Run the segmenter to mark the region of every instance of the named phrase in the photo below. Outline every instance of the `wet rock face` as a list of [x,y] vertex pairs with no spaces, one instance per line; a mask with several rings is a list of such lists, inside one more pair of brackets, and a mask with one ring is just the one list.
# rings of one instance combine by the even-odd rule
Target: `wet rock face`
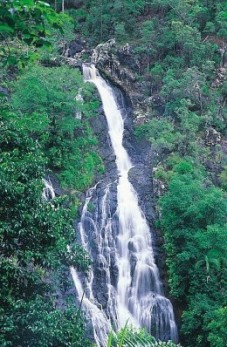
[[145,165],[143,164],[137,164],[130,170],[129,175],[129,179],[132,184],[135,188],[138,195],[139,203],[145,215],[147,220],[152,227],[152,223],[153,224],[155,216],[153,205],[152,196],[152,188],[151,169]]
[[111,39],[104,43],[98,45],[93,52],[92,58],[92,62],[95,63],[98,68],[102,71],[118,80],[119,83],[124,83],[129,85],[133,82],[135,82],[135,76],[133,72],[139,69],[139,65],[135,60],[132,51],[131,47],[127,44],[119,49],[116,47],[116,43],[114,39]]
[[146,106],[143,102],[145,98],[144,95],[146,95],[150,85],[149,81],[138,82],[136,76],[140,70],[140,66],[133,53],[132,48],[129,44],[121,47],[117,47],[114,38],[104,43],[100,44],[94,49],[91,60],[97,67],[102,74],[114,84],[121,87],[122,89],[129,97],[134,110],[135,111],[139,108],[144,108],[145,110]]
[[58,179],[54,173],[48,173],[45,177],[46,180],[51,183],[52,187],[53,185],[54,192],[56,196],[60,196],[64,194],[64,192],[62,188],[61,187],[60,183]]
[[[102,107],[100,107],[98,116],[95,117],[91,119],[91,122],[92,128],[99,141],[99,145],[98,152],[101,157],[103,160],[105,167],[105,176],[108,177],[116,177],[117,175],[117,171],[115,161],[115,156],[112,149],[111,144],[110,138],[109,138],[107,122]],[[102,178],[101,176],[96,178],[98,180]]]
[[[139,61],[135,57],[132,47],[128,44],[118,47],[114,39],[111,39],[104,43],[98,45],[95,49],[91,50],[87,45],[85,41],[82,41],[79,37],[71,42],[65,49],[63,54],[65,63],[66,62],[71,66],[78,68],[82,71],[82,64],[85,62],[95,64],[102,75],[112,83],[112,85],[116,85],[122,89],[130,100],[133,107],[133,113],[139,113],[142,109],[144,114],[150,110],[150,104],[149,100],[151,89],[151,82],[148,80],[139,81],[137,78],[141,69]],[[86,59],[88,55],[90,58]]]

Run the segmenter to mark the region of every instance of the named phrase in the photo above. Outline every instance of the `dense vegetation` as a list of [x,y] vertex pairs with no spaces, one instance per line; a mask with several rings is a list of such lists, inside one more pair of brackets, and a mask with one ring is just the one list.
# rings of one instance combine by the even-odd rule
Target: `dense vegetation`
[[[72,187],[77,190],[82,190],[89,186],[92,182],[94,177],[94,171],[103,169],[102,168],[100,159],[94,150],[97,140],[92,134],[88,119],[96,113],[98,103],[92,93],[94,88],[89,84],[84,84],[80,73],[67,67],[55,67],[49,68],[36,65],[28,70],[14,85],[15,89],[12,98],[12,104],[14,109],[21,118],[23,123],[31,133],[34,140],[39,139],[48,160],[47,166],[55,172],[59,172],[59,177],[64,187]],[[83,114],[83,121],[81,118]]]
[[[96,140],[92,133],[89,123],[89,118],[96,114],[97,104],[91,87],[83,84],[81,74],[66,66],[50,68],[41,65],[40,61],[44,55],[46,48],[50,46],[47,35],[48,26],[59,38],[58,31],[62,24],[62,20],[69,20],[57,14],[43,1],[3,1],[0,8],[1,30],[0,52],[1,56],[1,94],[0,141],[1,155],[0,192],[1,196],[0,223],[0,346],[6,346],[89,346],[90,342],[85,337],[81,313],[76,309],[74,295],[64,296],[72,284],[67,279],[69,266],[73,265],[81,269],[86,269],[90,262],[84,251],[77,245],[75,231],[72,226],[78,203],[77,191],[82,191],[92,183],[95,170],[102,170],[101,160],[95,153]],[[44,200],[42,194],[44,187],[42,179],[51,172],[56,174],[66,194],[49,201]]]
[[[78,203],[77,191],[84,191],[92,182],[96,172],[103,170],[101,161],[95,152],[97,141],[91,130],[89,119],[96,114],[98,105],[91,86],[83,84],[81,74],[74,69],[57,63],[50,66],[50,57],[55,57],[68,41],[74,38],[75,33],[86,40],[89,48],[114,36],[119,44],[129,43],[140,68],[134,72],[137,81],[145,81],[149,86],[146,97],[152,97],[145,123],[136,127],[135,133],[150,140],[157,155],[155,180],[166,187],[159,202],[160,219],[157,226],[164,235],[170,293],[178,308],[182,344],[186,347],[223,347],[227,344],[226,325],[226,283],[227,279],[226,270],[227,227],[226,222],[227,159],[225,147],[226,135],[226,98],[227,94],[226,69],[227,7],[225,0],[105,0],[64,1],[2,0],[0,6],[1,109],[0,124],[1,163],[0,184],[1,199],[0,220],[0,342],[1,346],[88,346],[80,313],[75,308],[73,302],[61,304],[56,295],[57,287],[65,292],[69,285],[64,277],[69,265],[85,268],[90,264],[85,254],[76,243],[72,222]],[[42,178],[51,172],[57,176],[64,190],[65,195],[48,202],[42,200]],[[143,339],[150,341],[144,332],[135,333],[127,329],[110,338],[109,346],[121,346],[123,342],[132,345]],[[71,19],[65,14],[60,13],[62,4]],[[67,251],[67,244],[72,244],[73,251]]]
[[[172,296],[182,304],[184,311],[182,317],[182,331],[184,339],[188,346],[205,346],[209,340],[212,346],[217,346],[217,341],[213,338],[216,333],[216,339],[223,342],[218,344],[224,347],[226,335],[212,331],[212,323],[217,311],[223,309],[226,301],[226,251],[227,243],[226,230],[227,226],[226,221],[227,202],[221,189],[215,187],[199,169],[193,168],[192,164],[183,160],[178,164],[174,166],[169,185],[169,190],[160,201],[162,213],[161,224],[165,234],[165,246],[167,254],[167,264],[169,271],[169,282]],[[224,323],[219,320],[220,328]],[[213,339],[209,338],[212,334]]]
[[226,346],[227,336],[223,328],[225,324],[227,276],[226,271],[227,222],[226,217],[227,206],[226,197],[226,165],[227,159],[225,147],[226,129],[226,77],[218,78],[220,70],[225,75],[226,59],[222,50],[226,43],[227,34],[226,27],[226,4],[222,1],[152,1],[150,9],[143,7],[144,17],[139,25],[140,37],[136,36],[138,30],[133,30],[132,42],[135,52],[142,63],[143,69],[138,78],[150,80],[151,96],[157,95],[160,102],[151,101],[150,110],[145,123],[136,128],[136,134],[140,137],[146,136],[151,142],[158,155],[155,174],[157,181],[165,185],[165,191],[159,203],[160,213],[160,221],[158,227],[162,230],[165,241],[169,282],[171,296],[175,299],[181,318],[181,339],[184,346]]

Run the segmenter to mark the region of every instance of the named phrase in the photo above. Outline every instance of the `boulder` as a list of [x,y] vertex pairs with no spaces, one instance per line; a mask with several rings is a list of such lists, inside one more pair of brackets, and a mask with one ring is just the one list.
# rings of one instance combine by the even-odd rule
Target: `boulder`
[[205,142],[207,146],[214,146],[221,143],[221,135],[218,131],[211,127],[206,130],[205,138]]

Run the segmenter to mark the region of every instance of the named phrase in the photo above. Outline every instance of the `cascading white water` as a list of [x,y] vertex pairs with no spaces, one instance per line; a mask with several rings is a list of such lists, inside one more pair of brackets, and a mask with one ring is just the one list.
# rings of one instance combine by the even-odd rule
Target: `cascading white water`
[[[97,303],[93,295],[92,285],[93,279],[93,272],[91,268],[85,285],[82,284],[79,275],[74,267],[70,267],[71,274],[77,293],[77,297],[78,301],[82,303],[84,311],[87,317],[91,321],[91,325],[93,332],[93,334],[97,347],[101,347],[105,346],[108,338],[108,335],[111,330],[111,324],[104,311],[98,307]],[[88,243],[85,239],[84,223],[88,216],[88,205],[92,197],[92,193],[96,187],[89,189],[82,213],[81,220],[79,224],[79,231],[81,243],[84,249],[89,253]],[[44,188],[42,193],[42,197],[44,201],[49,201],[55,198],[55,192],[51,180],[43,179],[42,180],[44,184]],[[90,220],[96,229],[94,222],[90,219]],[[68,244],[68,250],[70,247]]]
[[[105,346],[109,333],[111,329],[111,325],[104,311],[98,305],[93,295],[93,291],[92,287],[93,281],[93,274],[92,267],[89,271],[89,273],[83,286],[75,267],[71,267],[70,270],[76,289],[77,293],[77,297],[78,301],[82,303],[83,310],[88,317],[91,322],[94,337],[97,347]],[[92,196],[92,192],[95,190],[96,186],[93,188],[89,189],[84,206],[82,211],[81,220],[78,226],[81,244],[86,251],[90,253],[88,242],[85,238],[86,232],[85,234],[84,225],[89,218],[89,222],[93,225],[96,233],[96,226],[92,219],[89,217],[88,206]]]
[[43,200],[47,201],[52,199],[56,196],[55,195],[54,189],[50,180],[46,179],[43,178],[42,181],[44,184],[45,188],[43,189],[42,196]]
[[[123,327],[128,320],[133,325],[137,327],[145,327],[159,339],[165,340],[168,335],[173,341],[177,341],[177,330],[174,318],[173,310],[170,301],[163,296],[158,270],[154,260],[150,230],[138,202],[137,194],[128,179],[128,173],[132,165],[129,157],[123,145],[124,121],[111,88],[99,74],[94,66],[83,66],[85,80],[94,83],[98,90],[102,100],[104,110],[108,125],[109,134],[114,152],[116,156],[116,161],[119,177],[119,181],[117,189],[117,213],[119,221],[119,229],[116,244],[116,253],[118,272],[118,276],[116,300],[111,302],[117,314],[116,322],[118,327]],[[102,254],[103,244],[104,240],[100,240],[99,254]],[[110,279],[108,274],[108,286],[113,290]],[[111,295],[109,293],[108,304],[110,305],[110,299]],[[83,236],[81,235],[82,244],[84,245]],[[90,292],[92,292],[92,282],[90,285]],[[111,233],[107,230],[105,225],[105,232]],[[103,256],[104,262],[107,258]],[[105,218],[102,215],[102,222]],[[87,233],[83,230],[84,235]]]

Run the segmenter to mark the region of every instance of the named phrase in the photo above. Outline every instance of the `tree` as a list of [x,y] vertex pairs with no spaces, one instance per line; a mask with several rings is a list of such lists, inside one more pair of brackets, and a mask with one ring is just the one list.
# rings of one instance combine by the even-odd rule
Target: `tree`
[[225,327],[226,327],[227,321],[227,307],[221,307],[216,310],[213,315],[212,320],[209,324],[209,328],[210,332],[208,338],[209,341],[211,345],[211,347],[223,347],[226,343],[227,339],[227,335]]
[[[43,184],[41,179],[46,175],[48,160],[46,146],[50,134],[49,129],[53,114],[48,115],[47,110],[42,103],[47,96],[37,89],[43,85],[38,82],[35,94],[41,96],[40,107],[24,110],[21,114],[19,104],[13,108],[10,100],[1,96],[0,100],[2,111],[0,118],[0,147],[1,157],[0,190],[2,205],[0,209],[0,326],[0,345],[5,347],[16,346],[26,347],[31,345],[46,347],[89,346],[90,342],[85,337],[84,327],[81,313],[76,309],[73,297],[64,300],[64,304],[58,299],[56,290],[63,295],[70,284],[65,281],[62,285],[61,277],[70,277],[66,270],[72,265],[80,269],[87,269],[89,262],[87,255],[75,241],[75,231],[72,225],[72,217],[76,211],[71,209],[69,196],[63,196],[48,202],[42,199]],[[17,71],[16,66],[25,66],[28,60],[23,57],[28,55],[28,47],[34,52],[40,46],[50,45],[46,41],[46,22],[59,29],[59,17],[44,1],[22,0],[3,1],[0,6],[1,34],[1,61],[8,67],[13,65],[14,75],[9,74],[11,80]],[[59,120],[59,130],[70,136],[70,122],[66,122],[66,128],[60,126]],[[75,105],[68,100],[67,111]],[[87,108],[87,115],[91,114],[91,109]],[[11,81],[10,85],[11,89],[15,81]],[[51,105],[48,112],[56,106]],[[38,106],[38,99],[34,100]]]
[[226,216],[227,202],[223,195],[222,191],[214,187],[204,179],[201,169],[195,170],[189,162],[182,161],[173,168],[174,173],[170,176],[169,191],[160,199],[161,211],[161,223],[164,233],[165,243],[165,247],[167,254],[167,264],[169,271],[169,283],[172,295],[178,299],[178,303],[187,307],[182,316],[182,329],[187,346],[205,346],[208,340],[208,336],[211,331],[207,326],[212,318],[213,313],[217,308],[225,303],[226,281],[227,279],[225,250],[227,246],[226,223]]
[[83,327],[78,313],[67,304],[62,308],[58,307],[57,303],[54,299],[55,283],[52,279],[52,271],[59,271],[63,265],[87,266],[89,262],[85,253],[77,245],[77,253],[69,255],[67,249],[67,245],[75,243],[75,234],[71,221],[69,208],[63,207],[67,202],[66,198],[59,198],[47,203],[42,200],[42,191],[43,187],[41,179],[44,175],[45,166],[47,161],[39,142],[32,139],[15,115],[5,110],[1,117],[1,130],[0,134],[1,160],[0,189],[2,204],[0,211],[0,264],[0,284],[1,288],[0,299],[0,344],[5,347],[19,345],[24,347],[33,344],[37,346],[72,346],[73,333],[74,329],[79,341],[84,344]]
[[[91,184],[94,177],[95,170],[103,170],[101,158],[95,152],[95,148],[97,141],[93,134],[89,125],[89,118],[96,114],[98,103],[92,92],[94,88],[89,84],[83,83],[81,74],[77,71],[68,67],[45,68],[40,66],[34,66],[21,77],[15,85],[15,90],[12,100],[13,107],[20,115],[21,122],[26,118],[25,122],[27,127],[31,116],[37,127],[31,126],[28,130],[34,138],[41,140],[44,151],[48,159],[48,167],[56,171],[61,170],[59,176],[62,182],[65,187],[73,187],[80,190]],[[82,120],[76,117],[77,112],[82,112]],[[79,101],[76,97],[79,93],[81,97]]]
[[50,45],[47,39],[46,23],[49,23],[53,27],[61,30],[63,22],[61,16],[54,11],[47,2],[34,0],[11,0],[13,1],[2,0],[0,7],[0,30],[1,34],[0,41],[0,53],[3,63],[10,65],[17,65],[19,62],[25,64],[26,62],[26,54],[28,50],[20,50],[17,40],[28,46],[42,47],[43,46],[49,47]]

